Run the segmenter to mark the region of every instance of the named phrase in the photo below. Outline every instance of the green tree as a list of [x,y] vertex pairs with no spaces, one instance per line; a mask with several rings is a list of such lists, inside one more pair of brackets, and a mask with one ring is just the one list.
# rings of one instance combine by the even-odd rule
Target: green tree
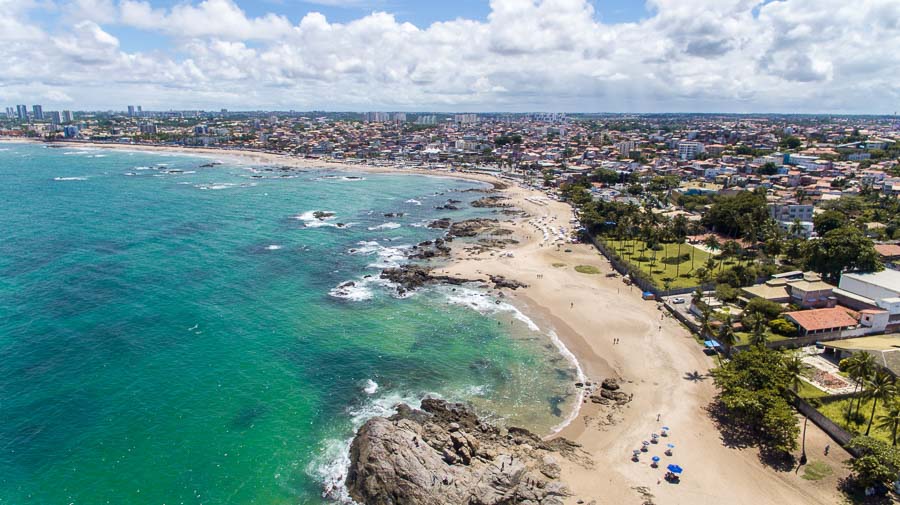
[[856,450],[860,455],[856,458],[852,458],[845,463],[851,471],[851,479],[858,487],[863,488],[873,487],[877,485],[882,485],[889,488],[900,473],[900,451],[878,440],[868,437],[859,436],[852,439],[848,444],[849,448]]
[[[858,392],[865,380],[875,372],[876,360],[872,354],[865,352],[858,352],[847,358],[846,371],[855,384],[854,395]],[[847,416],[848,420],[851,418],[853,410],[853,400],[851,399],[848,409]],[[856,410],[859,410],[862,399],[862,394],[857,399],[857,403]]]
[[845,213],[835,210],[827,210],[813,217],[814,229],[819,236],[823,236],[832,230],[840,228],[846,225],[848,221],[847,216]]
[[876,408],[879,400],[887,401],[896,394],[895,382],[893,376],[883,371],[877,371],[869,381],[867,382],[865,396],[873,401],[870,418],[865,435],[868,436],[870,432],[875,416]]
[[802,381],[801,379],[805,366],[801,357],[795,353],[785,359],[785,366],[791,378],[791,385],[794,392],[798,392]]
[[778,167],[775,163],[771,162],[767,162],[763,165],[757,169],[757,174],[762,175],[770,176],[778,173]]
[[882,270],[883,266],[871,240],[864,235],[859,229],[851,226],[845,226],[827,232],[822,238],[807,242],[806,255],[806,267],[821,274],[829,281],[836,283],[839,279],[842,272],[849,270],[855,270],[869,272]]
[[798,148],[802,145],[802,141],[798,138],[794,136],[789,136],[780,141],[780,147],[793,150]]
[[897,398],[893,398],[885,414],[877,416],[878,423],[876,425],[877,428],[887,431],[891,433],[892,446],[896,446],[897,440],[897,432],[900,427],[900,404],[898,404]]
[[717,334],[718,342],[725,347],[725,356],[730,356],[732,347],[736,344],[737,340],[736,334],[734,332],[732,316],[728,313],[722,323]]
[[746,351],[738,353],[729,361],[710,371],[719,391],[718,400],[728,413],[730,422],[741,423],[754,433],[758,434],[760,443],[774,450],[787,453],[796,449],[799,430],[794,413],[789,403],[791,376],[781,353],[762,347],[752,347]]

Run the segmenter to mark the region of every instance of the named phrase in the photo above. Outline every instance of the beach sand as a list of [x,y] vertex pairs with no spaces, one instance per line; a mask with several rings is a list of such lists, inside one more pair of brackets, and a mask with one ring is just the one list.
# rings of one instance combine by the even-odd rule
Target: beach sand
[[[545,224],[571,229],[572,208],[567,204],[550,199],[539,191],[512,185],[501,191],[515,207],[529,214],[523,218],[497,215],[520,243],[498,250],[472,253],[459,241],[454,242],[453,258],[441,273],[468,278],[486,278],[488,274],[498,274],[530,285],[514,291],[504,290],[506,297],[545,329],[552,329],[577,359],[589,381],[596,382],[611,376],[619,379],[625,392],[634,394],[633,401],[619,409],[585,402],[575,419],[557,435],[579,442],[588,457],[584,462],[563,461],[563,479],[575,494],[567,502],[627,505],[632,504],[818,504],[843,502],[837,490],[838,480],[847,474],[842,462],[850,456],[812,423],[807,426],[806,448],[810,461],[825,461],[835,472],[819,482],[802,479],[803,470],[778,471],[761,463],[757,449],[727,447],[707,411],[716,393],[708,372],[715,360],[704,355],[691,334],[654,302],[641,300],[641,291],[605,274],[612,271],[607,261],[590,245],[543,243],[543,234],[530,223],[543,218]],[[382,173],[413,173],[509,184],[490,175],[440,170],[382,167],[292,157],[275,154],[216,149],[72,143],[63,146],[175,152],[206,156],[216,159],[238,158],[255,163],[311,168],[329,168]],[[663,426],[671,428],[671,436],[635,463],[630,460],[631,452]],[[665,470],[649,468],[650,455],[662,456],[662,468],[671,461],[685,468],[681,483],[673,486],[661,479]],[[580,264],[598,267],[600,274],[582,274],[573,269]],[[676,444],[674,457],[663,457],[664,443]],[[823,456],[825,444],[831,444],[830,456]]]
[[[811,461],[824,461],[835,471],[832,477],[816,482],[801,478],[803,471],[777,471],[761,463],[757,449],[726,447],[707,410],[716,392],[707,371],[714,365],[688,331],[655,302],[642,300],[640,289],[625,285],[620,278],[605,277],[613,269],[592,245],[578,244],[555,245],[543,242],[543,234],[528,223],[537,219],[571,229],[572,208],[528,188],[512,187],[502,191],[514,205],[530,215],[507,224],[521,244],[509,246],[502,252],[470,254],[455,245],[453,261],[441,273],[469,278],[484,278],[488,272],[527,283],[529,287],[507,292],[507,298],[541,325],[551,327],[579,361],[589,381],[596,382],[611,376],[620,379],[623,391],[635,394],[632,402],[619,409],[585,402],[577,418],[557,435],[579,442],[594,462],[589,466],[566,461],[562,476],[575,494],[569,502],[632,504],[690,504],[713,503],[746,504],[808,504],[839,503],[838,480],[847,474],[841,463],[850,456],[812,423],[807,424],[807,454]],[[635,463],[630,460],[631,452],[666,425],[672,434]],[[676,463],[686,469],[680,484],[672,486],[662,479],[667,463]],[[598,267],[600,274],[582,274],[573,269],[580,264]],[[662,456],[661,469],[650,468],[650,455]],[[663,456],[665,442],[677,445],[673,457]],[[825,444],[832,444],[829,457],[823,455]]]

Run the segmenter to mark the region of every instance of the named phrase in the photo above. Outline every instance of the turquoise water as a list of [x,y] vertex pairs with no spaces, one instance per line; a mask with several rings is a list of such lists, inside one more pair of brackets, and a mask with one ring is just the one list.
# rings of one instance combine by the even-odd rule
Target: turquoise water
[[[547,432],[572,411],[575,369],[526,317],[472,289],[435,288],[401,300],[369,276],[401,260],[400,248],[441,234],[421,225],[449,213],[433,209],[450,198],[469,201],[481,195],[460,190],[481,187],[478,183],[435,177],[336,173],[322,170],[287,172],[228,161],[214,167],[200,167],[211,160],[178,155],[0,143],[0,504],[273,504],[318,503],[341,498],[340,481],[349,437],[366,416],[387,412],[397,400],[415,401],[428,393],[470,402],[501,420]],[[338,298],[333,288],[350,279],[358,285]],[[309,215],[316,210],[335,212],[334,218],[320,222]],[[450,212],[451,217],[490,215],[490,210]],[[383,217],[388,212],[405,212],[403,217]]]

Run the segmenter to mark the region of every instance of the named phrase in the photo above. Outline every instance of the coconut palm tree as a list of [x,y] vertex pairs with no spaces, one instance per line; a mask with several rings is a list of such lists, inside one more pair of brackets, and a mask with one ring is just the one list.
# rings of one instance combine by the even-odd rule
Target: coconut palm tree
[[798,392],[801,384],[801,378],[804,367],[803,362],[799,355],[794,354],[785,360],[785,365],[787,370],[791,377],[791,384],[795,393]]
[[875,427],[891,432],[892,446],[896,446],[897,440],[897,432],[900,427],[900,403],[896,397],[891,400],[887,413],[877,416],[878,421]]
[[701,308],[700,321],[700,327],[699,329],[701,338],[705,339],[709,337],[712,333],[712,312],[707,305]]
[[879,369],[866,384],[866,397],[873,400],[872,408],[869,421],[865,435],[869,435],[875,415],[877,404],[879,400],[887,402],[896,394],[895,379],[889,374]]
[[726,356],[730,356],[732,347],[737,343],[737,338],[733,326],[733,321],[732,317],[729,313],[725,318],[720,327],[717,336],[720,344],[724,345]]
[[[850,377],[855,383],[854,396],[869,377],[874,373],[876,362],[872,354],[865,352],[859,352],[854,354],[848,359],[847,372]],[[862,401],[863,395],[858,395],[856,399],[857,401],[856,412],[857,416]],[[853,399],[851,398],[848,414],[848,418],[851,416],[853,407]]]
[[720,245],[718,239],[713,235],[709,235],[704,241],[704,245],[709,251],[711,255],[709,260],[714,260],[714,253],[720,249]]
[[745,322],[750,326],[751,332],[751,344],[759,346],[765,346],[767,339],[765,332],[765,317],[759,314],[754,313],[746,317]]

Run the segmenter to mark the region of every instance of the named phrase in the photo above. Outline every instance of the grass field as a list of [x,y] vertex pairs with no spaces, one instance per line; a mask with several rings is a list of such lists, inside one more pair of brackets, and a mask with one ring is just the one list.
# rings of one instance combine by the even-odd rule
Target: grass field
[[589,265],[579,265],[574,268],[576,272],[594,275],[602,273],[597,267]]
[[709,258],[714,256],[702,250],[687,244],[681,244],[680,251],[683,258],[679,259],[679,244],[660,244],[664,248],[659,251],[648,250],[645,243],[641,241],[629,241],[606,240],[605,244],[617,254],[620,258],[636,267],[651,278],[653,284],[659,288],[664,289],[668,278],[670,289],[694,287],[700,284],[694,274],[697,269],[704,266]]
[[[752,334],[749,332],[735,332],[736,339],[737,341],[735,345],[738,346],[749,345],[751,342]],[[766,331],[766,338],[767,342],[779,341],[786,340],[790,337],[786,337],[772,333],[771,331]]]
[[[854,406],[854,416],[848,421],[847,416],[847,412],[850,399],[844,399],[835,401],[823,401],[818,410],[840,426],[852,433],[860,434],[864,434],[869,421],[872,405],[872,401],[865,399],[859,409],[859,415],[855,415],[855,403]],[[891,437],[891,433],[881,430],[876,427],[878,423],[878,416],[886,414],[883,402],[879,402],[876,408],[875,419],[870,434],[874,438],[881,440],[889,444],[892,442]]]

